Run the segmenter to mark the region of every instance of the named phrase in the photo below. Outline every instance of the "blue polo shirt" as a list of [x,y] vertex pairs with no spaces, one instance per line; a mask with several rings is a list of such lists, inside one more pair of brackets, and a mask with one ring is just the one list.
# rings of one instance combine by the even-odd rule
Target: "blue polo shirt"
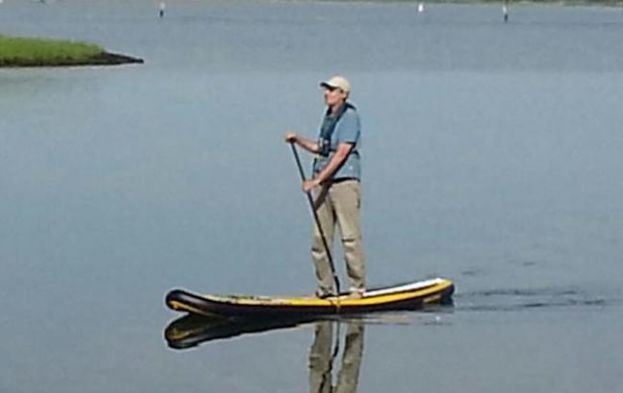
[[[349,143],[354,145],[350,153],[341,167],[336,171],[332,177],[335,180],[347,178],[361,179],[360,155],[358,150],[361,134],[361,129],[359,116],[354,106],[348,105],[345,111],[338,119],[330,138],[329,150],[327,155],[318,155],[314,161],[313,171],[316,176],[328,163],[335,153],[339,144],[344,143]],[[337,115],[326,114],[323,119],[320,130],[320,134],[318,144],[322,147],[322,140],[323,130],[332,125],[336,120]]]

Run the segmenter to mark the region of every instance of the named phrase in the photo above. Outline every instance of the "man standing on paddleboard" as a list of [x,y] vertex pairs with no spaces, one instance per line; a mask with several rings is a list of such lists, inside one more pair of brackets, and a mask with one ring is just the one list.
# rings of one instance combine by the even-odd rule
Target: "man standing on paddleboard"
[[[320,83],[327,108],[322,120],[318,141],[309,140],[291,131],[286,132],[285,138],[286,142],[296,144],[311,153],[316,155],[313,166],[313,178],[303,181],[303,192],[314,194],[314,206],[319,220],[315,226],[311,252],[316,271],[318,286],[316,296],[320,298],[335,296],[336,292],[333,268],[329,253],[332,246],[336,225],[339,227],[350,284],[350,296],[356,298],[362,297],[365,291],[365,268],[360,221],[361,192],[360,185],[361,175],[359,145],[361,133],[360,120],[356,109],[348,100],[351,90],[351,86],[348,80],[341,76],[336,76]],[[326,245],[323,237],[323,232],[326,237]]]

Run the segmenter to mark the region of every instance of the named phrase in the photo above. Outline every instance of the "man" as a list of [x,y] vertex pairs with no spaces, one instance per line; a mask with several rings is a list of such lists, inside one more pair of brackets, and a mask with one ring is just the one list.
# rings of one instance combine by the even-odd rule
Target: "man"
[[[360,121],[355,107],[347,101],[351,91],[350,83],[343,76],[335,76],[327,81],[321,82],[327,107],[322,123],[318,140],[313,142],[290,131],[285,134],[286,142],[295,143],[316,156],[313,167],[313,177],[303,182],[303,192],[313,192],[315,197],[315,205],[322,230],[326,236],[329,249],[332,245],[336,225],[339,226],[350,285],[350,297],[361,298],[365,291],[365,266],[360,225],[360,201],[361,197],[360,184],[360,155],[358,149],[360,137]],[[336,295],[329,259],[319,229],[315,225],[311,254],[315,265],[318,287],[316,294],[320,299]]]

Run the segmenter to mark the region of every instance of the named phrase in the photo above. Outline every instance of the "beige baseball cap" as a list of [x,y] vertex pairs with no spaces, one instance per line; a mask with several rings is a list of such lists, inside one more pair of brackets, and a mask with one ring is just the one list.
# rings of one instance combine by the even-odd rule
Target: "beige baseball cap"
[[330,78],[329,80],[320,82],[320,86],[323,87],[333,88],[337,88],[341,89],[345,93],[349,94],[351,90],[351,86],[348,80],[342,76],[337,75]]

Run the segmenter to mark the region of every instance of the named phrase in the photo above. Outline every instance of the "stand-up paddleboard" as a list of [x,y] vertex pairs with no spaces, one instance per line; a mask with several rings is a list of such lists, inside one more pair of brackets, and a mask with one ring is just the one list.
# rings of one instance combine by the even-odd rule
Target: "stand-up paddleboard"
[[228,318],[248,318],[268,316],[290,317],[291,316],[365,313],[378,311],[407,310],[419,309],[428,304],[442,304],[451,303],[451,297],[454,291],[454,284],[449,280],[441,278],[437,278],[428,280],[369,290],[360,298],[350,298],[347,293],[336,297],[320,299],[313,297],[294,297],[231,295],[202,295],[179,289],[169,292],[166,297],[166,303],[172,310],[211,317]]

